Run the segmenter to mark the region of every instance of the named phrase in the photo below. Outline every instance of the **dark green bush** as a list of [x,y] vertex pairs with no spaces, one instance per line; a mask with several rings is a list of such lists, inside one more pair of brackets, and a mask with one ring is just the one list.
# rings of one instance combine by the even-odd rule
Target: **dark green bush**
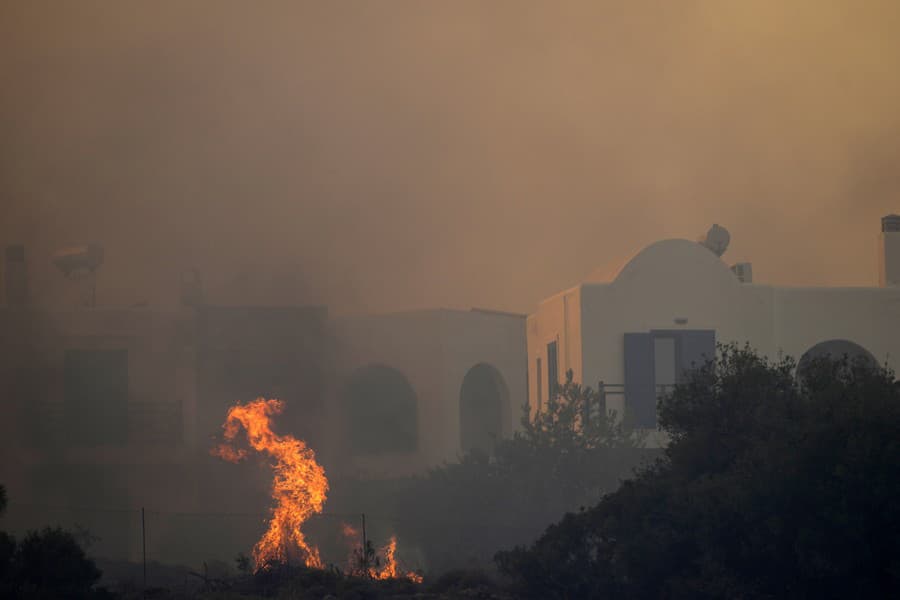
[[566,516],[530,547],[497,554],[498,566],[515,581],[520,595],[543,598],[592,597],[663,598],[880,598],[900,595],[900,386],[891,373],[859,362],[821,359],[804,371],[802,382],[794,378],[794,363],[788,359],[773,364],[748,349],[730,346],[659,405],[660,424],[672,437],[664,457],[589,510]]

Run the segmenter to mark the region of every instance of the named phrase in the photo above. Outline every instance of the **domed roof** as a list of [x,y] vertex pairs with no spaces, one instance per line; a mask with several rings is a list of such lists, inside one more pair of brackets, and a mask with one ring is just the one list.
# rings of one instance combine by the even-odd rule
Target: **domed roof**
[[640,253],[639,251],[626,255],[622,255],[607,261],[605,264],[592,271],[584,280],[585,283],[610,283],[615,280],[624,267]]
[[647,277],[663,281],[692,279],[697,277],[718,279],[724,283],[737,284],[738,280],[723,261],[711,251],[700,243],[684,239],[666,239],[649,245],[637,253],[615,273],[608,272],[601,274],[599,269],[588,281],[593,282],[603,281],[621,283],[640,278]]

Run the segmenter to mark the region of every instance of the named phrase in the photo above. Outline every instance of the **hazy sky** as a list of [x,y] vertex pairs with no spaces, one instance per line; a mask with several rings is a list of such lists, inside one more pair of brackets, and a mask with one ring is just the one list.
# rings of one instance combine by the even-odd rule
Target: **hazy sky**
[[900,210],[900,1],[864,0],[498,2],[148,3],[21,1],[0,4],[0,243],[27,242],[34,290],[41,301],[52,301],[63,282],[48,261],[53,248],[72,242],[101,241],[108,251],[97,294],[100,304],[174,304],[181,270],[200,267],[212,302],[328,303],[337,311],[479,306],[527,312],[542,298],[575,283],[592,270],[661,237],[696,237],[716,221],[733,233],[726,261],[751,260],[756,280],[784,284],[870,285],[876,281],[876,241],[881,215]]

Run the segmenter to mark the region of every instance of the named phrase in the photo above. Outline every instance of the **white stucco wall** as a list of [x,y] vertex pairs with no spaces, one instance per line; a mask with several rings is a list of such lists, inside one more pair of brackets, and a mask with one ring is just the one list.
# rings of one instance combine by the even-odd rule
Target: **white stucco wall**
[[[576,380],[580,381],[584,371],[581,322],[582,316],[582,295],[578,286],[550,298],[540,304],[536,313],[527,319],[528,374],[528,401],[532,408],[538,406],[539,399],[546,402],[550,383],[547,378],[547,345],[555,341],[558,345],[558,374],[560,381],[564,381],[566,372],[571,369]],[[543,375],[538,381],[536,365],[539,358],[541,362]]]
[[521,408],[527,397],[527,374],[525,324],[525,316],[476,311],[442,311],[443,339],[443,366],[445,401],[446,406],[455,406],[452,417],[448,410],[447,418],[455,435],[446,447],[458,453],[460,449],[459,403],[462,382],[469,370],[479,364],[488,364],[499,371],[508,394],[507,404],[503,408],[503,433],[506,437],[519,427]]
[[589,284],[581,285],[584,380],[592,385],[601,380],[610,383],[624,383],[623,341],[625,332],[648,332],[653,329],[714,329],[720,342],[748,342],[762,354],[774,353],[773,292],[768,286],[741,284],[720,259],[699,244],[686,240],[667,240],[649,246],[626,265],[615,280],[608,284]]
[[[500,373],[508,393],[508,405],[503,413],[504,433],[509,434],[518,425],[519,409],[526,399],[526,349],[524,316],[473,310],[463,311],[438,309],[394,314],[337,318],[334,323],[339,345],[340,378],[348,378],[356,369],[375,364],[391,367],[404,374],[417,396],[418,449],[414,452],[351,456],[345,468],[352,472],[369,477],[402,475],[419,472],[460,455],[460,388],[467,371],[479,363],[491,365]],[[335,398],[333,418],[342,419]]]
[[845,339],[860,345],[870,352],[879,363],[886,364],[893,369],[897,370],[900,353],[900,288],[780,288],[775,290],[777,346],[780,351],[799,360],[801,356],[815,344],[832,339]]

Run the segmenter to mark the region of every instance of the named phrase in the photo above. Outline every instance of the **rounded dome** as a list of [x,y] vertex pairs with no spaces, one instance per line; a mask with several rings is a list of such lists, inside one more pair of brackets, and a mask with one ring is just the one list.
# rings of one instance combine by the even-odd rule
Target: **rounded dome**
[[662,281],[672,281],[687,282],[700,278],[714,278],[735,286],[739,282],[725,263],[711,251],[700,243],[683,239],[668,239],[653,243],[642,250],[629,261],[619,272],[613,281],[617,283],[647,277]]
[[618,275],[629,262],[634,259],[639,252],[632,252],[631,254],[620,256],[608,261],[603,265],[593,270],[584,280],[585,283],[610,283],[615,280]]

